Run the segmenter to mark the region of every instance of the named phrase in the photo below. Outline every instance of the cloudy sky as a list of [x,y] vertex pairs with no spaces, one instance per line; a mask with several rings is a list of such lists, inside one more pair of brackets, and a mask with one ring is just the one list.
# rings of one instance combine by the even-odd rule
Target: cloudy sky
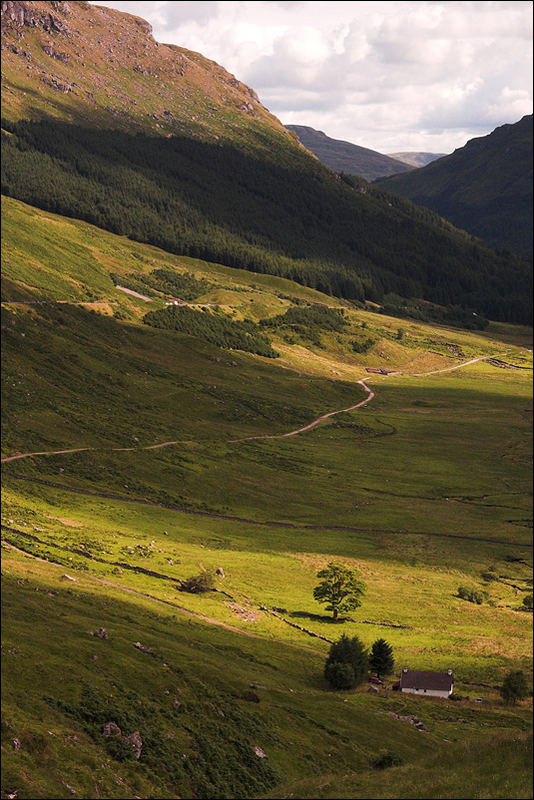
[[156,40],[193,49],[214,60],[257,91],[262,103],[286,124],[305,124],[328,134],[385,153],[410,150],[450,153],[469,139],[489,133],[498,125],[515,122],[532,111],[532,1],[500,2],[441,0],[421,0],[414,2],[391,0],[329,2],[205,0],[194,2],[157,0],[101,0],[99,4],[136,14],[151,22]]

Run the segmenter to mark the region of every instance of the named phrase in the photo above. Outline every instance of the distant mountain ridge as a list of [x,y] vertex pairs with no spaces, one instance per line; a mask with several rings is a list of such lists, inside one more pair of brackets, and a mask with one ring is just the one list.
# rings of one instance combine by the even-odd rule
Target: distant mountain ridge
[[410,152],[399,152],[386,154],[390,157],[405,163],[413,167],[418,168],[422,167],[446,155],[445,153],[415,152],[408,151]]
[[528,114],[516,123],[500,126],[487,136],[472,139],[463,147],[427,166],[409,173],[379,180],[380,187],[427,207],[448,219],[455,225],[485,240],[495,248],[511,250],[532,259],[532,234],[533,199],[532,190],[533,166],[533,116]]
[[323,164],[336,171],[358,176],[370,181],[387,176],[408,171],[413,168],[402,161],[361,146],[345,141],[331,138],[324,133],[308,126],[296,125],[286,125],[285,127],[296,134],[300,142],[309,150],[316,155]]

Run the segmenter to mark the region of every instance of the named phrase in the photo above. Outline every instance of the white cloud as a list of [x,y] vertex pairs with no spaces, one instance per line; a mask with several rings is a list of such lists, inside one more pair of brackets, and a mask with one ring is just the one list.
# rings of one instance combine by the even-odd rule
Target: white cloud
[[413,149],[446,152],[463,145],[470,138],[488,133],[499,124],[514,122],[532,110],[532,3],[452,0],[365,0],[361,2],[282,2],[222,0],[218,2],[132,2],[111,0],[99,3],[142,16],[152,23],[157,40],[181,45],[213,59],[257,91],[263,103],[286,123],[310,125],[332,136],[385,152]]

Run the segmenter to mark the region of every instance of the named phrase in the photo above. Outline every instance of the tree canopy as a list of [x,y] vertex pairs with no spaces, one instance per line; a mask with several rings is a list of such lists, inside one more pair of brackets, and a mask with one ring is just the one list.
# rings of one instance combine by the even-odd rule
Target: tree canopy
[[333,612],[333,617],[336,621],[340,613],[353,610],[361,605],[361,598],[365,592],[365,584],[359,580],[357,571],[339,563],[331,562],[326,567],[317,573],[317,577],[323,580],[313,590],[314,599],[321,603],[328,603],[326,609]]
[[525,698],[528,694],[528,688],[527,679],[523,671],[519,670],[517,671],[510,671],[504,678],[500,691],[504,701],[507,705],[514,705],[517,701]]
[[344,634],[338,641],[332,644],[326,661],[324,671],[325,678],[333,689],[351,689],[362,683],[367,675],[369,662],[367,652],[361,640],[357,637],[349,638]]
[[394,663],[393,654],[393,648],[382,638],[375,641],[372,646],[369,662],[371,667],[377,674],[378,679],[382,675],[388,674],[392,672]]

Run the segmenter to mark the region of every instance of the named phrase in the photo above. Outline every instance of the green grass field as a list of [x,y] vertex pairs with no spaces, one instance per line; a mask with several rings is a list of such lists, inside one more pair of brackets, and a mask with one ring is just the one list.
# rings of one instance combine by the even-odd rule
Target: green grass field
[[[531,617],[521,600],[532,591],[531,488],[531,330],[494,324],[481,333],[393,318],[319,294],[289,281],[177,257],[7,199],[3,203],[3,460],[19,454],[86,448],[78,452],[27,457],[3,462],[4,701],[2,745],[5,756],[2,796],[33,797],[529,797],[530,698],[510,709],[502,704],[498,688],[509,669],[523,669],[532,681]],[[344,309],[343,330],[317,330],[313,342],[296,329],[266,327],[278,359],[225,350],[190,336],[141,324],[147,309],[164,308],[164,295],[148,303],[117,290],[110,276],[148,273],[162,268],[208,280],[203,312],[254,322],[315,302]],[[395,668],[454,670],[456,691],[467,699],[454,702],[408,697],[383,691],[328,692],[321,673],[329,642],[342,634],[358,635],[367,647],[382,636],[394,647]],[[334,624],[313,597],[317,571],[334,558],[359,569],[368,591],[350,621]],[[123,758],[101,732],[103,722],[117,721],[127,734],[139,730],[144,742],[141,759]],[[221,567],[215,591],[199,596],[180,591],[179,580]],[[332,417],[304,433],[283,438],[327,412],[349,408],[366,397],[361,378],[376,395],[362,408]],[[368,763],[381,748],[394,751],[405,763],[385,771],[374,771]],[[456,596],[459,584],[487,590],[488,600],[479,606]],[[423,733],[388,712],[420,717],[431,733]],[[107,642],[88,635],[102,625],[111,633]],[[352,341],[374,340],[366,353],[355,352]],[[242,698],[257,683],[259,704]],[[367,373],[367,367],[393,370],[388,376]],[[137,641],[154,652],[148,654],[132,646]],[[492,566],[496,581],[481,577]]]

